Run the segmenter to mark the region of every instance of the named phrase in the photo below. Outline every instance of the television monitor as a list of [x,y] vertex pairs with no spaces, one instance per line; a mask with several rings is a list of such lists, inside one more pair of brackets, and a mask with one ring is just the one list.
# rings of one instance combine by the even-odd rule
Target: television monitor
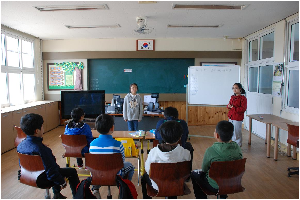
[[89,91],[61,91],[61,106],[62,118],[65,119],[70,119],[71,117],[71,112],[75,107],[79,107],[83,109],[85,114],[85,118],[95,118],[101,114],[105,114],[105,90],[91,90]]

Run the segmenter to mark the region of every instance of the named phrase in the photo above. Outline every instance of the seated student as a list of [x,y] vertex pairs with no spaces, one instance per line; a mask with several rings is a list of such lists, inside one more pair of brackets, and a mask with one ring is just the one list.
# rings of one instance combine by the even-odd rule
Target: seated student
[[67,184],[66,179],[67,178],[69,182],[73,197],[75,196],[76,192],[76,187],[79,182],[79,180],[76,169],[72,168],[60,168],[56,161],[55,157],[52,153],[51,149],[46,146],[42,143],[44,130],[43,125],[44,121],[42,116],[36,114],[30,113],[32,114],[27,114],[21,118],[20,126],[23,131],[27,136],[17,147],[17,152],[24,154],[33,155],[37,155],[41,156],[45,171],[38,177],[36,182],[38,187],[42,188],[52,187],[54,195],[53,199],[63,199],[67,198],[60,193],[61,189],[65,188]]
[[[239,146],[236,142],[231,141],[232,136],[234,128],[231,122],[225,121],[220,121],[217,125],[214,134],[214,136],[217,141],[210,147],[206,151],[204,155],[202,166],[202,170],[194,170],[191,175],[195,197],[198,199],[204,199],[208,196],[203,192],[201,188],[207,189],[213,192],[218,192],[218,185],[214,180],[209,177],[209,170],[212,162],[217,161],[226,161],[237,160],[242,159],[242,154],[241,150]],[[221,194],[221,198],[227,198],[227,195],[223,196]]]
[[164,119],[162,119],[157,122],[155,134],[155,139],[160,141],[158,142],[160,143],[164,142],[162,137],[161,136],[159,128],[162,124],[168,121],[173,120],[178,121],[181,125],[183,129],[183,133],[181,137],[181,143],[182,147],[190,151],[191,155],[191,160],[193,160],[193,152],[194,150],[190,142],[187,142],[188,137],[189,133],[188,127],[187,123],[183,120],[179,120],[178,117],[178,111],[176,108],[172,107],[167,107],[164,111]]
[[[91,142],[94,139],[92,135],[91,129],[89,125],[83,122],[84,116],[85,115],[83,109],[81,108],[74,108],[71,113],[72,120],[67,124],[65,130],[64,134],[67,135],[85,135],[87,140],[87,146],[85,146],[82,150],[82,156],[84,156],[84,153],[88,153],[89,151],[89,147]],[[83,162],[82,158],[77,158],[77,163],[79,168],[83,167]]]
[[[129,162],[125,162],[124,148],[121,142],[114,139],[113,139],[112,135],[112,131],[110,131],[114,124],[114,120],[112,116],[110,115],[105,114],[101,114],[101,115],[97,117],[95,123],[95,127],[100,134],[98,138],[92,141],[90,145],[90,153],[101,154],[121,153],[122,155],[123,160],[124,164],[124,168],[117,174],[119,174],[123,177],[125,177],[125,175],[128,175],[128,180],[132,180],[132,179],[134,172],[134,166]],[[99,190],[100,186],[93,186],[94,195],[98,198],[100,198]]]
[[159,130],[162,138],[166,142],[160,144],[152,149],[149,154],[145,163],[145,169],[146,173],[143,176],[141,181],[142,185],[143,198],[151,198],[147,194],[146,183],[150,184],[157,192],[159,188],[155,182],[149,178],[150,167],[151,163],[173,163],[186,161],[190,161],[191,157],[190,152],[182,147],[178,143],[183,133],[183,129],[180,123],[176,121],[167,121],[160,126]]

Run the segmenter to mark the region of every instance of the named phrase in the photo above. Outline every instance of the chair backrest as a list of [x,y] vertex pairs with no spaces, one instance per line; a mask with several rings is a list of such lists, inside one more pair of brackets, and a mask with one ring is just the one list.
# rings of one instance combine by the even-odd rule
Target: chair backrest
[[231,161],[223,161],[213,162],[211,165],[209,172],[209,176],[216,181],[219,187],[219,191],[218,194],[221,195],[231,194],[235,193],[242,192],[244,189],[241,184],[241,180],[243,175],[245,171],[245,168],[246,158],[243,158],[243,159]]
[[124,151],[125,157],[138,157],[138,153],[139,153],[137,148],[136,147],[134,140],[131,138],[115,138],[115,140],[122,142],[122,143],[124,147]]
[[288,128],[288,136],[287,143],[297,147],[299,147],[299,141],[298,143],[299,137],[299,126],[291,125],[292,124],[287,124]]
[[97,154],[85,153],[85,165],[91,172],[92,176],[92,180],[91,184],[93,185],[97,185],[108,186],[116,185],[116,176],[118,172],[122,169],[124,165],[121,153],[107,154]]
[[158,185],[159,191],[157,194],[150,189],[152,187],[147,187],[147,192],[149,196],[165,197],[172,196],[180,196],[184,195],[184,184],[185,180],[189,177],[191,172],[190,167],[190,162],[192,161],[183,161],[185,162],[171,163],[151,163],[150,168],[150,178]]
[[14,144],[16,148],[26,137],[26,134],[24,133],[20,127],[16,126],[13,127],[16,129],[17,133],[17,138],[16,136]]
[[154,139],[153,142],[153,148],[157,146],[159,144],[159,140]]
[[30,155],[18,153],[19,161],[20,159],[21,170],[21,174],[20,181],[21,183],[35,187],[37,187],[36,181],[38,176],[43,172],[44,172],[44,168],[42,160],[40,156],[38,155]]
[[81,153],[82,150],[87,144],[86,136],[84,135],[67,135],[63,134],[61,135],[62,145],[63,145],[65,149],[65,153],[64,153],[63,157],[83,157]]

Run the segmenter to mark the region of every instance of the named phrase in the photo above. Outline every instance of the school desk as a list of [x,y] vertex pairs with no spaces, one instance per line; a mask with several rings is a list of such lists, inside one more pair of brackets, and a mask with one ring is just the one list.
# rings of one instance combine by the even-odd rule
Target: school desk
[[145,136],[145,140],[147,140],[147,154],[149,154],[150,150],[150,142],[154,140],[155,140],[155,135],[149,131],[147,131]]
[[[141,163],[140,176],[143,176],[145,170],[144,167],[143,150],[143,141],[145,136],[141,136],[137,137],[130,134],[131,133],[136,131],[113,131],[112,136],[114,138],[133,138],[135,140],[140,140],[141,144],[141,155],[140,153]],[[99,134],[97,130],[92,130],[92,134],[94,138],[98,138],[99,136]]]
[[[138,124],[138,129],[141,130],[150,130],[154,127],[155,128],[158,121],[164,118],[164,115],[158,114],[143,114],[143,118],[142,119]],[[128,126],[127,122],[125,122],[123,118],[123,114],[108,114],[111,115],[115,118],[114,119],[115,124],[114,129],[116,131],[126,131],[128,130]],[[94,120],[88,121],[88,120],[84,122],[86,123],[92,128],[96,127],[95,126],[95,122]]]
[[267,155],[268,159],[270,156],[271,136],[271,125],[274,125],[276,129],[275,132],[275,136],[274,155],[274,160],[277,160],[278,156],[278,143],[279,129],[287,130],[287,126],[286,123],[296,123],[286,119],[270,114],[254,114],[252,115],[247,115],[249,118],[249,137],[248,144],[251,145],[252,122],[252,119],[254,119],[261,122],[266,124],[266,133],[267,151]]

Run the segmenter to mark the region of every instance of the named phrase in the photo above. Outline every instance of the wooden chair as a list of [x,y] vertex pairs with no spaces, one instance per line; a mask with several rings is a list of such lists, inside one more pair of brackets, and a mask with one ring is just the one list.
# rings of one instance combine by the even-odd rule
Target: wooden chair
[[209,172],[209,177],[216,181],[219,187],[219,191],[216,193],[210,191],[203,188],[203,192],[207,194],[208,195],[217,195],[220,199],[220,195],[224,195],[236,193],[241,192],[243,192],[245,188],[242,187],[241,182],[242,177],[245,171],[245,168],[246,158],[243,158],[243,159],[231,161],[223,161],[213,162],[211,165]]
[[17,133],[17,138],[16,136],[14,144],[16,148],[26,137],[26,134],[24,133],[20,127],[16,126],[13,127],[16,129]]
[[111,191],[110,190],[110,186],[115,186],[117,185],[116,178],[117,173],[124,167],[123,161],[121,153],[109,154],[97,154],[85,153],[85,157],[86,167],[90,170],[92,179],[91,184],[91,185],[95,185],[108,186],[108,192],[107,199],[112,199]]
[[[288,137],[287,142],[288,144],[293,146],[293,159],[297,159],[297,155],[296,154],[297,148],[299,148],[299,126],[291,125],[292,124],[287,124],[288,126]],[[289,167],[288,170],[288,177],[290,177],[291,175],[298,174],[299,176],[299,167]],[[290,171],[292,170],[297,170],[295,171]],[[290,147],[289,149],[291,149]]]
[[153,148],[157,146],[159,144],[159,140],[154,139],[153,142]]
[[62,156],[63,158],[66,157],[66,167],[70,167],[70,157],[80,158],[84,158],[83,157],[81,153],[82,150],[87,144],[86,136],[84,135],[67,135],[63,134],[61,135],[62,145],[63,145],[65,149],[65,153]]
[[[29,155],[18,153],[18,156],[20,161],[21,171],[20,182],[27,185],[34,187],[38,187],[36,183],[36,181],[39,175],[44,172],[44,168],[42,160],[40,156],[36,155]],[[49,188],[45,188],[46,190],[45,199],[51,199],[51,196],[49,192]]]
[[184,186],[185,180],[189,178],[191,172],[190,169],[190,161],[183,161],[185,162],[171,163],[151,163],[150,168],[150,173],[149,177],[158,185],[159,190],[158,194],[151,186],[147,185],[147,192],[148,196],[155,197],[162,197],[179,196],[183,196],[184,194]]
[[135,171],[138,171],[138,184],[139,186],[140,169],[140,158],[139,151],[133,139],[131,138],[115,138],[115,140],[122,142],[122,143],[124,147],[124,153],[126,158],[137,158],[138,162],[138,169],[135,169]]

